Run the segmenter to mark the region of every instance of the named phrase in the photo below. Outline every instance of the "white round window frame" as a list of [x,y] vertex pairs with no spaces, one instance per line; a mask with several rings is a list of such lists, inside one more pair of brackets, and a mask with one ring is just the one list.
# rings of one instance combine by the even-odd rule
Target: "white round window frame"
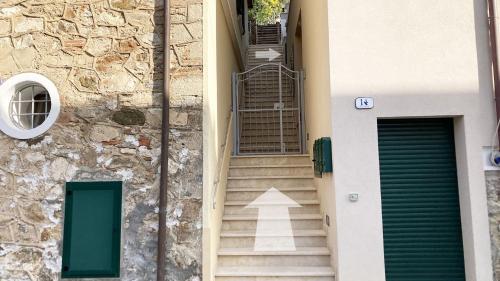
[[[25,140],[37,137],[48,131],[54,124],[56,122],[60,112],[60,100],[58,90],[54,83],[44,76],[37,73],[24,73],[13,76],[0,85],[0,130],[7,135],[13,138]],[[51,103],[50,113],[42,124],[32,129],[24,129],[20,128],[12,121],[9,109],[11,100],[15,95],[17,90],[30,84],[38,84],[46,89],[50,97]]]

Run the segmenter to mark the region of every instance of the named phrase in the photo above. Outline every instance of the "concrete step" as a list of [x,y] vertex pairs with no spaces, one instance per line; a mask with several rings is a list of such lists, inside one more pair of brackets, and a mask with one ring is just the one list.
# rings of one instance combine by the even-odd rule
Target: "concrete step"
[[[230,204],[225,206],[224,213],[226,215],[258,215],[258,209],[254,208],[245,208],[248,204],[253,201],[231,201],[234,202],[245,202],[247,205],[234,205]],[[313,200],[306,200],[312,202],[309,204],[304,204],[304,200],[298,200],[298,203],[303,207],[299,208],[289,208],[289,214],[303,214],[320,213],[319,203],[313,203]]]
[[313,166],[310,164],[306,165],[265,165],[243,166],[229,166],[229,176],[262,176],[266,175],[287,176],[300,175],[313,176]]
[[245,176],[243,177],[228,177],[228,181],[227,184],[228,188],[237,187],[245,187],[249,186],[256,187],[274,187],[279,188],[284,187],[288,187],[313,186],[313,176],[249,176]]
[[[255,244],[256,230],[243,230],[241,231],[221,231],[221,248],[253,248]],[[326,238],[328,236],[324,230],[293,230],[294,240],[296,247],[325,247],[327,244]],[[277,235],[269,235],[266,237],[281,237],[278,233]],[[261,233],[258,235],[262,237]]]
[[301,154],[299,155],[261,155],[239,156],[235,156],[231,157],[230,166],[238,166],[261,165],[300,165],[311,164],[311,157],[307,154]]
[[221,248],[218,253],[219,257],[218,261],[220,266],[280,266],[285,264],[288,266],[330,266],[330,251],[325,247],[297,247],[295,251],[256,251],[252,248]]
[[[324,267],[309,267],[305,266],[297,267],[277,266],[271,267],[267,266],[257,267],[240,266],[236,267],[219,267],[216,272],[216,277],[256,278],[259,277],[269,277],[276,278],[274,280],[290,280],[287,278],[303,278],[299,280],[318,280],[316,279],[307,279],[310,278],[319,278],[330,277],[329,280],[333,280],[334,272],[332,268],[328,266]],[[242,279],[234,279],[238,281]],[[257,280],[262,280],[261,278]]]
[[[225,204],[224,215],[258,215],[258,208],[246,208],[249,204],[253,202],[253,200],[242,200],[240,201],[226,201]],[[319,204],[319,200],[296,200],[297,203],[303,207],[292,208],[288,208],[290,214],[320,214]],[[270,202],[270,205],[275,206],[281,206],[274,202]]]
[[[257,221],[266,221],[270,223],[270,227],[269,231],[276,230],[276,225],[286,225],[290,221],[293,230],[321,230],[323,225],[321,216],[319,216],[308,218],[298,218],[291,214],[289,218],[263,218],[251,220],[233,220],[223,219],[222,227],[221,230],[225,231],[251,230],[256,231],[257,227]],[[232,215],[227,215],[226,218],[231,216]],[[267,230],[264,227],[263,231]],[[255,215],[251,216],[259,217]]]
[[[233,188],[227,191],[226,200],[235,201],[255,200],[267,190],[257,191],[248,191],[251,188],[247,188],[246,187],[247,191],[233,191],[234,190],[243,190],[246,188],[239,188],[237,189]],[[313,189],[312,190],[288,191],[283,191],[283,188],[281,188],[281,192],[294,200],[313,200],[318,198],[317,191]]]

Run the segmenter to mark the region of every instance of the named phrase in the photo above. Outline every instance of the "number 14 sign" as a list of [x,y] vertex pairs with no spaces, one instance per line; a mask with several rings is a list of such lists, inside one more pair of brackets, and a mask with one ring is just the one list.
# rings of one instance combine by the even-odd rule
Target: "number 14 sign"
[[374,106],[374,99],[369,97],[360,97],[355,100],[355,105],[357,109],[372,109]]

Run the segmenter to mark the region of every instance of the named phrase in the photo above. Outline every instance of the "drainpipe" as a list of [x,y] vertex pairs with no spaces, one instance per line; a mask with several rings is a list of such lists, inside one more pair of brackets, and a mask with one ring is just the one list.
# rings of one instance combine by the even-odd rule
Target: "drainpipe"
[[157,281],[165,281],[166,273],[166,243],[167,231],[166,227],[167,205],[168,174],[169,136],[169,113],[170,109],[169,104],[170,94],[169,90],[170,80],[170,0],[164,0],[164,40],[163,44],[164,48],[164,68],[163,87],[162,110],[161,151],[161,166],[160,175],[159,198],[159,220],[157,253]]
[[[494,85],[493,85],[495,96],[495,100],[497,116],[497,123],[500,119],[500,81],[498,59],[498,51],[496,21],[496,5],[495,0],[488,0],[488,16],[489,28],[490,44],[492,60],[492,65]],[[500,143],[500,127],[498,127],[496,132]]]

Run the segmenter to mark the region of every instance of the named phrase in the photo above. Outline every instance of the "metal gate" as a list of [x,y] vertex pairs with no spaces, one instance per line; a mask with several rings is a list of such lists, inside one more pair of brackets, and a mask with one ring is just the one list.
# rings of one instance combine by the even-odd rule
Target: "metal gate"
[[233,99],[234,129],[234,154],[299,154],[305,151],[304,115],[303,110],[304,105],[303,88],[303,71],[294,71],[280,64],[274,63],[260,65],[242,73],[233,73],[232,82]]

